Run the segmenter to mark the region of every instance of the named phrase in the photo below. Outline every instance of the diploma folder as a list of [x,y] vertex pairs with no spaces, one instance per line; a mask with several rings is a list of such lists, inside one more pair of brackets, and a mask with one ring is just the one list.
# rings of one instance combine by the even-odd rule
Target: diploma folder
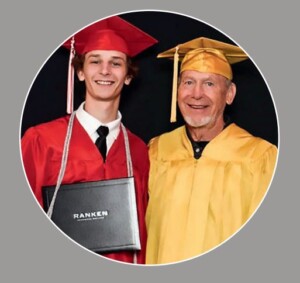
[[[128,250],[141,250],[140,242],[134,183],[133,177],[128,178],[124,178],[91,182],[61,185],[57,193],[51,219],[65,234],[81,245],[92,251],[101,253]],[[48,209],[55,190],[55,186],[43,187],[43,198],[45,211],[49,210]]]

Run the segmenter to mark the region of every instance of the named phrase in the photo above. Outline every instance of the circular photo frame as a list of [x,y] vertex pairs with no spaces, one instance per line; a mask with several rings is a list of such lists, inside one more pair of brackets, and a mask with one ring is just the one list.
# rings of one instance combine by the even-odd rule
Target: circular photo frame
[[[115,261],[132,264],[160,265],[177,263],[201,256],[223,244],[238,232],[252,217],[261,204],[269,188],[275,171],[279,145],[279,124],[274,101],[268,85],[258,67],[244,48],[221,31],[200,20],[181,14],[157,11],[134,11],[105,18],[86,26],[62,43],[45,62],[33,82],[24,104],[20,130],[21,152],[25,175],[32,192],[41,208],[61,231],[81,247],[96,254]],[[191,51],[200,49],[208,53],[217,49],[227,61],[227,46],[238,47],[248,57],[240,62],[226,63],[231,69],[235,88],[234,99],[223,109],[224,126],[216,131],[212,125],[190,125],[179,103],[184,103],[195,112],[197,117],[213,110],[220,104],[215,95],[211,95],[200,84],[207,85],[211,88],[221,87],[210,78],[190,77],[184,82],[181,77],[181,61]],[[86,230],[110,221],[114,208],[120,208],[119,222],[112,222],[104,229],[110,232],[105,236],[99,234],[99,239],[125,238],[121,232],[135,239],[128,249],[105,249],[100,251],[88,247],[52,218],[59,201],[66,206],[62,196],[68,189],[68,185],[81,185],[82,191],[99,181],[116,180],[133,178],[133,189],[126,183],[127,195],[116,193],[110,208],[106,206],[78,209],[78,203],[65,193],[65,198],[73,205],[67,218],[68,225],[85,225],[81,237],[91,238]],[[109,47],[91,46],[82,54],[76,48],[86,44],[99,30],[114,30],[125,42],[126,48],[115,38]],[[183,98],[183,90],[178,90],[177,120],[170,122],[173,79],[179,75],[178,89],[182,83],[197,86]],[[101,155],[94,143],[98,137],[91,129],[101,124],[108,125],[111,135],[106,138],[106,156]],[[179,51],[178,74],[174,71],[174,52],[167,58],[157,58],[159,54],[177,47]],[[185,44],[199,38],[209,39],[203,46],[203,41],[187,48]],[[72,94],[73,105],[71,113],[66,113],[70,90]],[[207,71],[193,69],[193,72],[207,73],[225,77],[207,67]],[[70,64],[70,58],[80,57],[82,65]],[[86,102],[89,97],[97,106],[97,111]],[[106,52],[93,54],[90,59],[85,55],[96,50]],[[89,196],[81,195],[79,199],[85,199],[84,204],[88,203]],[[112,51],[121,52],[125,57],[108,53]],[[132,57],[133,67],[128,65],[128,57]],[[111,115],[95,115],[95,111],[99,113],[114,113]],[[134,68],[134,76],[125,72]],[[93,90],[99,97],[91,99]],[[218,70],[220,61],[212,61],[217,64],[214,68]],[[184,46],[184,52],[180,55],[180,46]],[[117,22],[106,23],[117,17]],[[65,215],[61,209],[56,215]],[[137,53],[131,53],[132,45]],[[44,192],[51,189],[49,196]],[[127,210],[124,203],[128,199]],[[47,211],[44,205],[48,200]],[[199,132],[199,141],[195,138]],[[93,194],[92,200],[98,198]],[[99,89],[95,90],[94,83]]]

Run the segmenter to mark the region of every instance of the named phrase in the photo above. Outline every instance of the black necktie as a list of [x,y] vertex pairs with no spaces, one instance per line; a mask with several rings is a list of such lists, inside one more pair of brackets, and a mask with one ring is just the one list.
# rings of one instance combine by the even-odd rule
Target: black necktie
[[99,150],[102,156],[104,161],[106,160],[107,147],[106,140],[106,136],[108,135],[109,129],[109,128],[105,126],[101,126],[97,129],[97,133],[100,134],[95,143]]

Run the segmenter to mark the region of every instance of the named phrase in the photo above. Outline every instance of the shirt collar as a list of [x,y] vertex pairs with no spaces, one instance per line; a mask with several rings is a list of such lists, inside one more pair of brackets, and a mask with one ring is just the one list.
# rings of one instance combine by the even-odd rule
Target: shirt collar
[[100,125],[107,126],[109,129],[109,134],[110,138],[116,139],[119,133],[122,116],[119,110],[117,114],[117,119],[106,124],[100,121],[84,110],[84,101],[79,107],[76,112],[76,116],[79,122],[83,127],[88,134],[92,139],[94,142],[98,136],[96,133],[96,131]]
[[[185,126],[186,132],[187,135],[192,145],[192,146],[194,153],[194,157],[195,159],[199,159],[201,156],[204,149],[209,142],[210,141],[203,141],[197,142],[193,140],[189,131],[187,127],[188,126]],[[225,115],[227,116],[224,116],[224,125],[223,130],[232,123],[232,122],[229,116]]]

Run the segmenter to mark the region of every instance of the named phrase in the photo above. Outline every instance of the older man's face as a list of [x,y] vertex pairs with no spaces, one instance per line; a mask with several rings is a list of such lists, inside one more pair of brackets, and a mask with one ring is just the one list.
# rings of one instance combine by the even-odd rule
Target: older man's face
[[223,114],[226,104],[231,104],[235,95],[235,87],[233,84],[229,83],[227,79],[221,75],[209,73],[202,73],[197,71],[187,70],[182,73],[178,90],[178,106],[187,124],[194,128],[203,127],[211,129],[218,125],[224,124],[223,118]]

